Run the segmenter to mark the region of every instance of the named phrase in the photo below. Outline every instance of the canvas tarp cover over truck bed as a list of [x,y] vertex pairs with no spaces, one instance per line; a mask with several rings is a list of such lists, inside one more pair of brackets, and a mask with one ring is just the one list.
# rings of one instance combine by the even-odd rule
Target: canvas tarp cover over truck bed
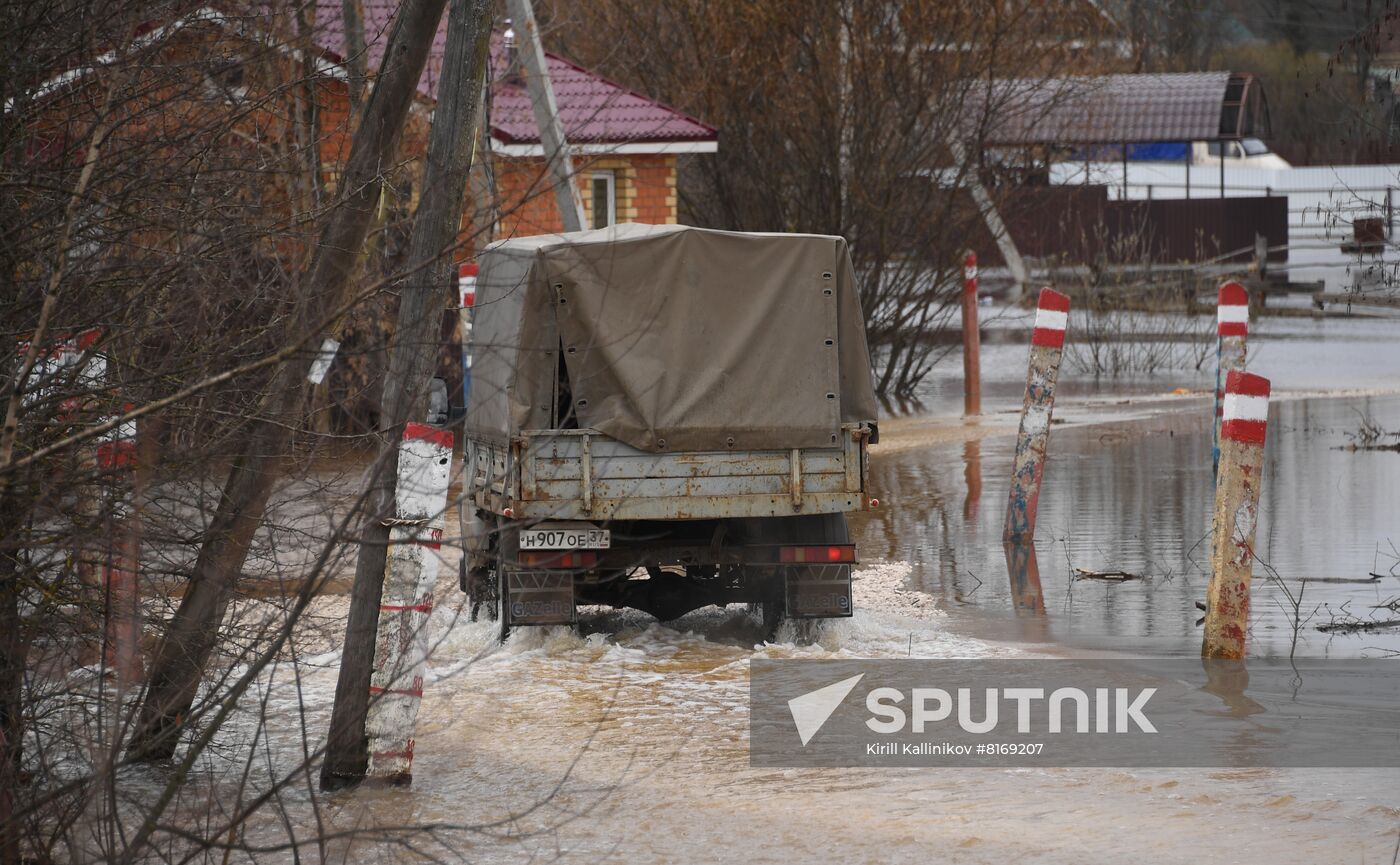
[[581,428],[592,428],[641,450],[653,452],[780,449],[833,446],[842,423],[875,421],[876,405],[860,305],[844,239],[832,236],[734,233],[686,227],[623,225],[600,230],[514,239],[493,244],[481,256],[474,316],[472,382],[466,431],[478,437],[501,442],[524,429],[550,429],[561,353]]

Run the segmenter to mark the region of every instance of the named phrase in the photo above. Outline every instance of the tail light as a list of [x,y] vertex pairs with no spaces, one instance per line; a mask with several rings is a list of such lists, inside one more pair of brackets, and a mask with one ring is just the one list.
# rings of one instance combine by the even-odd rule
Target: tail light
[[597,552],[569,551],[523,551],[518,554],[519,565],[529,568],[587,570],[596,566],[598,558]]
[[823,545],[821,546],[784,546],[779,549],[779,561],[784,564],[823,564],[856,563],[856,551],[854,545]]

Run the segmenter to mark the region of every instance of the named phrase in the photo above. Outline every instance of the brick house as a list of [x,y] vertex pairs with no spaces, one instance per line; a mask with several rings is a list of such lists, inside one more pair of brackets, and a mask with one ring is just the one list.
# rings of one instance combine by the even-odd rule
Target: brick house
[[[621,221],[668,223],[677,220],[676,177],[678,156],[717,152],[717,131],[704,123],[590,71],[550,51],[546,53],[561,118],[571,148],[588,222],[594,228]],[[487,156],[496,179],[497,236],[505,237],[558,231],[562,228],[545,172],[546,167],[526,87],[511,74],[510,51],[499,28],[492,34],[488,147],[477,156]],[[255,5],[256,12],[236,14],[225,9],[237,4],[212,3],[170,20],[154,20],[142,29],[139,43],[160,43],[163,53],[180,57],[182,68],[202,68],[204,77],[241,99],[257,97],[276,81],[253,82],[242,62],[277,45],[289,27],[284,16]],[[317,0],[310,38],[316,67],[320,157],[324,178],[332,188],[349,150],[353,121],[349,107],[341,0]],[[400,149],[402,159],[422,163],[445,49],[445,14],[419,83],[417,103],[409,116]],[[398,4],[398,0],[362,0],[369,74],[378,68]],[[41,96],[69,92],[84,81],[95,65],[83,63],[38,87]],[[282,74],[293,79],[300,74],[294,38],[279,44],[286,62]]]
[[[275,169],[253,176],[246,193],[266,222],[275,226],[314,209],[309,172],[289,154],[298,146],[298,98],[314,90],[317,108],[314,134],[322,183],[333,191],[350,147],[355,120],[350,109],[340,0],[317,0],[307,54],[289,33],[287,10],[269,12],[270,6],[237,7],[236,0],[188,9],[172,19],[152,20],[140,28],[132,46],[143,59],[139,68],[151,81],[133,79],[128,92],[144,94],[126,111],[142,120],[122,127],[121,135],[161,138],[186,134],[207,121],[221,130],[199,152],[223,154],[240,169],[260,164],[264,153],[283,154]],[[665,224],[677,221],[677,158],[717,151],[717,133],[713,128],[551,53],[547,58],[589,225],[599,227],[623,221]],[[511,74],[510,52],[500,31],[492,35],[489,137],[476,153],[495,183],[469,190],[458,261],[473,257],[474,215],[495,214],[490,237],[510,237],[562,230],[526,87]],[[396,165],[385,168],[387,217],[371,233],[364,264],[385,277],[404,264],[409,216],[416,208],[445,44],[445,15],[407,118]],[[384,360],[381,348],[394,320],[392,296],[382,295],[356,308],[341,325],[343,349],[322,393],[330,426],[349,432],[373,427]],[[32,96],[46,107],[35,118],[28,148],[72,161],[101,100],[103,57],[73,57],[74,65],[33,86]],[[306,254],[309,232],[271,229],[257,236],[255,254],[289,273]],[[369,75],[377,70],[398,5],[397,0],[362,0]],[[441,368],[456,390],[460,374],[455,312],[445,316]],[[314,71],[309,84],[302,85],[305,58]]]
[[[546,55],[560,116],[571,150],[580,192],[590,228],[626,221],[662,224],[677,222],[677,160],[680,155],[716,152],[717,131],[700,121],[594,73],[550,51]],[[488,159],[495,183],[498,220],[493,236],[506,237],[562,231],[526,86],[513,73],[513,51],[498,28],[491,40]],[[314,39],[338,72],[346,54],[340,0],[319,0]],[[372,72],[380,60],[397,3],[392,0],[363,0],[368,67]],[[331,125],[347,123],[344,85],[323,110],[322,133],[328,136],[328,165],[344,157],[334,151],[346,143]],[[426,109],[435,98],[445,44],[445,19],[432,48],[418,91]],[[404,143],[405,153],[418,154],[426,150],[426,139],[408,135]]]
[[[668,224],[678,222],[677,177],[679,156],[717,152],[717,130],[700,121],[594,73],[548,50],[546,57],[588,227],[599,228],[621,222]],[[460,262],[474,257],[474,233],[484,231],[490,239],[558,232],[563,228],[526,86],[515,73],[515,57],[500,29],[491,34],[489,98],[485,107],[490,139],[476,153],[486,165],[492,203],[468,200],[462,228],[463,243],[455,255]],[[314,38],[329,63],[332,81],[324,92],[321,120],[324,165],[338,165],[348,154],[350,121],[343,65],[346,53],[340,0],[318,0]],[[437,34],[418,88],[419,108],[410,119],[400,152],[420,160],[427,147],[427,116],[435,99],[445,49],[446,19]],[[336,407],[343,419],[363,418],[375,412],[373,374],[341,372],[331,381]],[[460,324],[457,314],[448,312],[443,321],[438,373],[446,381],[452,406],[461,409]],[[372,73],[380,62],[397,3],[393,0],[362,0],[367,50],[366,66]],[[347,341],[371,344],[384,337],[385,320],[360,323],[378,334],[360,332]],[[484,192],[481,182],[470,185],[468,196]],[[495,216],[493,226],[481,226],[483,213]],[[341,426],[369,426],[358,420]]]

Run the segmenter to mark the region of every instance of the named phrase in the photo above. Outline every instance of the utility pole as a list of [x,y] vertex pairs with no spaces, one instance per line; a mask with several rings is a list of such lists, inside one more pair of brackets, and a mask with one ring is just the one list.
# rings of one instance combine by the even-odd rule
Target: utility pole
[[451,252],[456,244],[477,128],[476,116],[482,91],[490,33],[490,0],[451,0],[441,82],[431,130],[421,199],[410,244],[407,280],[402,286],[398,316],[380,410],[382,438],[379,455],[369,479],[356,571],[321,783],[326,790],[357,784],[366,774],[369,759],[366,725],[379,616],[386,581],[396,577],[386,572],[400,450],[406,425],[425,416],[428,391],[439,347],[439,332],[450,289],[456,286],[457,267]]
[[498,231],[497,188],[491,159],[490,98],[489,63],[488,78],[482,83],[482,93],[478,109],[479,116],[475,155],[472,161],[469,183],[474,210],[472,217],[472,236],[474,250],[478,253],[495,238]]
[[1010,299],[1013,303],[1020,298],[1028,281],[1028,275],[1022,258],[995,205],[977,173],[976,166],[969,162],[966,149],[953,133],[948,135],[946,142],[955,160],[964,167],[965,175],[964,182],[969,190],[989,231],[998,245],[998,249],[1006,263],[1015,284]]
[[566,232],[582,231],[586,224],[584,210],[573,181],[573,167],[567,140],[559,117],[557,105],[536,21],[530,0],[507,0],[507,7],[512,16],[526,83],[539,132],[542,148],[550,170],[562,223]]

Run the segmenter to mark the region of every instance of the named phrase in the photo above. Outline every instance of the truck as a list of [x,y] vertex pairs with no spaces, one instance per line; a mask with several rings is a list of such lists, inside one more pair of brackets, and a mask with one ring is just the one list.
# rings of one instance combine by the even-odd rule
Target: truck
[[522,626],[578,625],[580,606],[633,608],[666,622],[708,605],[748,604],[768,640],[789,620],[797,640],[811,640],[822,620],[852,616],[851,577],[856,558],[846,514],[878,506],[868,489],[868,446],[878,440],[877,408],[860,301],[845,240],[835,236],[717,231],[690,227],[622,224],[603,229],[497,241],[478,256],[463,448],[462,527],[466,546],[458,578],[474,619],[482,614],[498,622],[501,640]]

